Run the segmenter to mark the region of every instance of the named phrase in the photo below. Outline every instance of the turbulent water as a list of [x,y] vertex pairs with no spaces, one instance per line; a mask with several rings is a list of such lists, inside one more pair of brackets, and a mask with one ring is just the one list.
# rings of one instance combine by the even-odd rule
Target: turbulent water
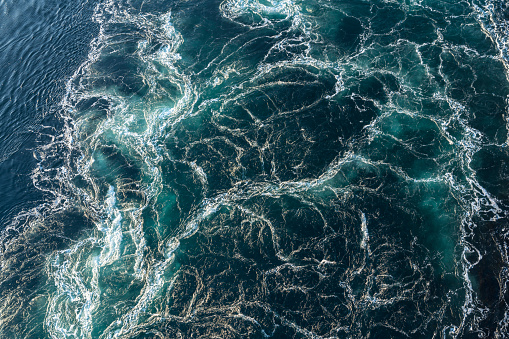
[[0,97],[0,169],[2,184],[0,255],[0,338],[509,338],[509,127],[509,5],[503,0],[223,0],[81,0],[64,5],[58,1],[0,0],[2,13],[0,59],[4,67]]

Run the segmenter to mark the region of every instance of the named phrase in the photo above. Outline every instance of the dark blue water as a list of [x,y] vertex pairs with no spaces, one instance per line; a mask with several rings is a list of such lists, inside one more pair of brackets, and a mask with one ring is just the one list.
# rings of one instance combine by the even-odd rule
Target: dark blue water
[[2,2],[0,62],[4,67],[0,97],[1,222],[0,338],[508,338],[508,204],[509,6],[501,1],[324,1],[318,0],[132,1],[110,0],[61,4],[52,1]]
[[88,1],[70,4],[63,4],[57,1],[2,1],[0,12],[0,62],[3,72],[1,79],[0,108],[0,165],[2,198],[0,202],[0,216],[2,224],[9,224],[13,217],[20,213],[38,205],[45,194],[33,187],[30,175],[38,161],[32,154],[36,147],[46,123],[51,127],[59,126],[54,113],[66,90],[65,87],[67,80],[87,57],[90,41],[97,34],[98,28],[91,21],[94,5]]

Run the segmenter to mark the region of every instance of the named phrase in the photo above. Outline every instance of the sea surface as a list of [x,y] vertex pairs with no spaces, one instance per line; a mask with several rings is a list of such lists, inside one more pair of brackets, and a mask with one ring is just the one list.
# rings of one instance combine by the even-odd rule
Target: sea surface
[[86,338],[90,339],[203,338],[509,338],[509,2],[501,0],[18,0],[0,0],[0,289],[0,338]]

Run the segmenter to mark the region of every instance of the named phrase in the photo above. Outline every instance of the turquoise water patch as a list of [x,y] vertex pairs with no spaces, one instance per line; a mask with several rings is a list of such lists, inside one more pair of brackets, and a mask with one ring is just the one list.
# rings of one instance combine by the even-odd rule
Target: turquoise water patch
[[[2,235],[0,289],[0,332],[3,336],[48,338],[432,338],[506,337],[509,310],[504,300],[507,271],[507,99],[509,94],[506,20],[496,2],[466,1],[458,3],[440,1],[396,2],[259,0],[191,1],[107,1],[96,3],[93,19],[100,28],[89,46],[89,56],[69,80],[58,111],[59,127],[51,125],[33,154],[38,163],[31,176],[36,187],[52,197],[35,210],[22,216]],[[27,305],[24,320],[16,309]]]

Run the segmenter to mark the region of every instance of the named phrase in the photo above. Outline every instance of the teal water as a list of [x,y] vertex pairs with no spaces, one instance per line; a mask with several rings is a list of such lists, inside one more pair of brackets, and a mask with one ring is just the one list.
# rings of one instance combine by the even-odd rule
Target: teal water
[[7,223],[1,235],[0,312],[0,338],[508,338],[508,183],[509,7],[502,1],[461,1],[191,0],[97,1],[88,24],[98,27],[88,48],[88,56],[67,80],[64,93],[52,92],[59,101],[49,122],[42,126],[33,153],[37,162],[30,174],[34,187],[46,196]]

